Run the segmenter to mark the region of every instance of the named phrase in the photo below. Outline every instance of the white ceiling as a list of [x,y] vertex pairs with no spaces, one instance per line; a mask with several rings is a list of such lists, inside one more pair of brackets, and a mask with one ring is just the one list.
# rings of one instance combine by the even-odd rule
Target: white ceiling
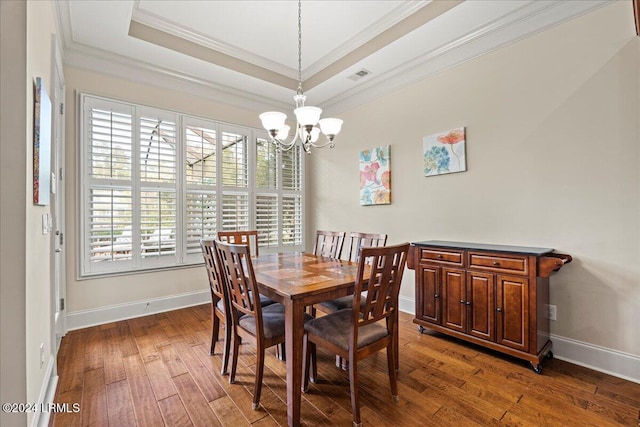
[[[292,106],[298,78],[297,1],[257,1],[81,0],[57,0],[55,4],[65,63],[78,67],[154,84],[164,85],[232,104],[259,109],[274,107],[280,109]],[[572,18],[606,4],[609,0],[474,0],[460,1],[354,0],[302,0],[302,78],[308,105],[316,105],[337,113]],[[358,80],[352,78],[362,68],[372,73]]]

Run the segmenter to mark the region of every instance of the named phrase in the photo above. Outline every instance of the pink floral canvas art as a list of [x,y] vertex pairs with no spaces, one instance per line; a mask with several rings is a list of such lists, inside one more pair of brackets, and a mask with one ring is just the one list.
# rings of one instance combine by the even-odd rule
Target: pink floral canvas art
[[390,148],[389,145],[366,150],[360,152],[360,204],[364,206],[371,205],[391,204],[390,155]]
[[466,171],[465,140],[466,139],[465,128],[463,127],[445,131],[423,137],[423,145],[424,175],[429,176],[451,173]]

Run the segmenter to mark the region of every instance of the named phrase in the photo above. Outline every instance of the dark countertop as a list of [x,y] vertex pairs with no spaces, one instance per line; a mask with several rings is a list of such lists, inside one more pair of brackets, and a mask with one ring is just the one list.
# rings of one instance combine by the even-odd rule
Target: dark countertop
[[419,247],[424,246],[435,246],[444,248],[455,249],[486,250],[484,251],[515,253],[539,256],[546,254],[551,253],[555,250],[551,248],[543,248],[519,246],[500,245],[490,244],[476,243],[431,240],[427,241],[413,242],[411,244]]

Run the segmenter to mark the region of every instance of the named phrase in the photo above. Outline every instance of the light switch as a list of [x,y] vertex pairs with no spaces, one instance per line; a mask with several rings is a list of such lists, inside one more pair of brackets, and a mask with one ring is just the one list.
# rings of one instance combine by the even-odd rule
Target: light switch
[[49,221],[49,214],[47,213],[43,214],[42,215],[42,234],[44,235],[48,234],[49,230],[50,230]]

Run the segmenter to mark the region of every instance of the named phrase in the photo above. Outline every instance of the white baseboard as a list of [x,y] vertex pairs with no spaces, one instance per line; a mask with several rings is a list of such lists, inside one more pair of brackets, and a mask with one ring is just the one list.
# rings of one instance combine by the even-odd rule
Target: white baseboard
[[[55,356],[50,356],[45,375],[39,395],[38,399],[38,403],[42,403],[46,407],[49,403],[53,403],[58,380],[58,375],[54,370]],[[35,412],[30,424],[33,427],[44,427],[48,426],[50,417],[50,412],[42,412],[39,411]]]
[[[572,339],[551,334],[550,338],[552,342],[552,350],[555,358],[624,379],[640,384],[640,357],[635,355],[625,353]],[[410,314],[415,314],[415,299],[401,296],[399,298],[399,310]]]
[[399,302],[399,310],[402,312],[408,313],[414,315],[415,315],[415,300],[412,298],[404,297],[400,294],[398,304]]
[[128,319],[169,311],[186,307],[204,304],[211,301],[210,292],[207,290],[159,298],[103,307],[97,309],[85,310],[66,314],[66,321],[67,331],[79,329],[103,324]]
[[640,384],[640,357],[635,355],[625,353],[572,339],[551,334],[550,338],[552,342],[552,350],[555,358],[624,379]]

